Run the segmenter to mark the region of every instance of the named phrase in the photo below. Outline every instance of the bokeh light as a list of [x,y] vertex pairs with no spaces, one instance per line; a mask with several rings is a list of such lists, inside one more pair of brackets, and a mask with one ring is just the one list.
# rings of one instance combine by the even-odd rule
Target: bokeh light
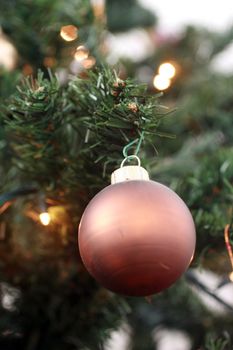
[[92,56],[89,57],[81,62],[81,64],[83,68],[88,69],[92,68],[95,64],[96,63],[96,59]]
[[229,275],[230,282],[231,280],[233,283],[233,270]]
[[78,61],[82,61],[88,58],[89,52],[89,50],[84,46],[83,45],[79,46],[76,50],[75,55],[74,53],[74,58]]
[[76,39],[77,39],[78,35],[78,28],[76,26],[72,25],[65,25],[67,26],[62,26],[60,30],[60,36],[66,41],[72,41]]
[[170,77],[170,79],[174,77],[176,73],[176,69],[174,65],[168,62],[166,62],[162,63],[159,67],[158,71],[159,75],[160,75],[169,79]]
[[171,83],[170,79],[164,76],[160,75],[156,75],[154,78],[153,83],[154,87],[158,90],[162,91],[167,89],[171,84]]
[[50,214],[47,212],[42,212],[44,213],[40,213],[39,217],[40,219],[40,223],[41,221],[42,225],[46,226],[49,225],[49,224],[51,220]]

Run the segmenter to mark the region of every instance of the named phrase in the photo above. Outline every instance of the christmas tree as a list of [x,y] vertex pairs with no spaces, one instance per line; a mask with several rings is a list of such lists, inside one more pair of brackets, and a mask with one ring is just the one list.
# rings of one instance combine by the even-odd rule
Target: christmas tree
[[[233,257],[231,261],[233,180],[231,115],[232,109],[232,78],[216,72],[210,66],[216,56],[226,48],[233,38],[232,28],[221,34],[189,26],[179,37],[159,39],[156,33],[157,18],[136,1],[107,0],[105,5],[100,1],[55,1],[3,0],[0,5],[0,114],[1,180],[0,213],[1,295],[0,348],[4,350],[22,349],[33,350],[112,349],[108,342],[113,330],[118,330],[128,337],[128,348],[134,350],[160,349],[160,338],[165,331],[185,335],[188,340],[187,349],[231,349],[233,341],[232,318],[233,304],[225,299],[223,291],[231,288]],[[191,211],[196,225],[197,241],[195,256],[189,270],[170,288],[148,299],[125,297],[112,293],[97,283],[88,273],[82,263],[77,244],[78,226],[85,207],[100,190],[109,184],[111,174],[128,154],[137,154],[153,180],[163,183],[179,194]],[[124,56],[113,66],[108,38],[135,28],[142,28],[150,43],[150,51],[136,62]]]

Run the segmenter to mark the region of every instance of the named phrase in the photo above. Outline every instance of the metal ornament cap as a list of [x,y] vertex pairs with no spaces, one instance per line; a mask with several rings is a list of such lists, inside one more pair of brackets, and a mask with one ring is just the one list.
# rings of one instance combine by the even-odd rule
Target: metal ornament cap
[[147,171],[143,167],[136,165],[138,166],[124,166],[114,171],[111,176],[111,184],[115,184],[120,182],[132,180],[145,180],[149,181],[149,175]]

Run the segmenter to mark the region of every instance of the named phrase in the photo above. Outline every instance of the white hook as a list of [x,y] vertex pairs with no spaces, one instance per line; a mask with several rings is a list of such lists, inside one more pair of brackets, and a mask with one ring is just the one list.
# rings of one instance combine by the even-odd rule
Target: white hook
[[138,163],[137,165],[140,167],[141,166],[141,162],[138,156],[134,155],[129,155],[131,156],[127,156],[121,163],[121,167],[120,165],[121,169],[123,167],[125,162],[128,160],[132,159],[136,159]]

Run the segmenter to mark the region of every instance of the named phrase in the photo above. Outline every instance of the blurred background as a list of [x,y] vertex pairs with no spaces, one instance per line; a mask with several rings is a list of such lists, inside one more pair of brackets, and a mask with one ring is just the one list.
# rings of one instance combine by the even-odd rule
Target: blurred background
[[[233,200],[233,7],[230,0],[215,2],[209,0],[190,2],[182,0],[157,2],[152,0],[53,0],[1,0],[0,7],[0,179],[1,186],[0,229],[0,309],[0,349],[5,350],[99,350],[214,350],[233,349],[233,262],[230,258],[224,238],[224,229],[228,223],[232,226]],[[77,226],[84,208],[94,191],[109,181],[90,178],[91,184],[86,186],[84,191],[74,192],[71,203],[60,201],[66,191],[60,186],[57,199],[38,198],[30,194],[26,201],[20,197],[13,204],[6,194],[21,184],[19,173],[20,163],[12,158],[12,145],[17,139],[17,132],[14,138],[4,126],[4,115],[14,108],[11,101],[23,76],[33,83],[39,69],[48,78],[54,73],[60,85],[65,88],[74,77],[85,79],[87,72],[105,64],[115,70],[121,79],[134,78],[136,82],[146,84],[149,95],[161,94],[161,103],[167,112],[160,137],[155,135],[151,147],[147,147],[143,154],[152,178],[168,185],[183,198],[192,211],[197,229],[197,249],[195,258],[188,272],[172,287],[148,300],[116,296],[102,288],[88,275],[77,254]],[[43,168],[30,184],[35,184],[57,174],[56,165],[51,173],[45,175],[48,162],[44,159]],[[49,207],[49,216],[40,217],[41,207],[38,202]],[[72,189],[73,184],[61,178],[59,182]],[[39,154],[33,161],[39,165],[43,160]],[[24,149],[20,146],[17,150],[19,159]],[[231,230],[229,240],[232,245],[233,237]],[[53,96],[53,90],[48,90],[48,96]],[[46,188],[53,192],[52,183]],[[21,101],[16,99],[15,105],[20,106]],[[102,168],[96,172],[102,175]],[[61,99],[60,108],[64,105]]]

